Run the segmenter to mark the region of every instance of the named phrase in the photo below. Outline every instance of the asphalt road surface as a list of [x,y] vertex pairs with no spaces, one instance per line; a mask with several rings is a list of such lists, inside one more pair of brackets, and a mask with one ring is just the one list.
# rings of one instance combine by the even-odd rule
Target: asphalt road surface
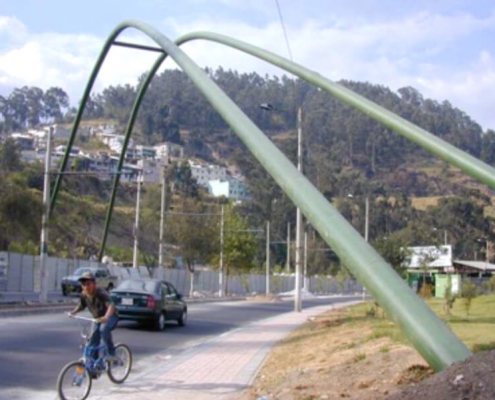
[[[80,357],[80,331],[76,320],[70,319],[65,314],[44,314],[31,316],[0,318],[0,399],[4,399],[7,394],[9,398],[17,389],[30,392],[54,390],[58,373],[65,364]],[[236,302],[201,303],[189,304],[188,326],[180,327],[175,323],[168,324],[163,332],[154,331],[133,322],[121,321],[113,334],[115,343],[126,343],[132,349],[134,361],[133,373],[151,367],[153,362],[162,361],[177,354],[191,346],[254,321],[273,316],[293,310],[293,301],[269,303],[238,301]],[[358,299],[352,297],[332,297],[303,300],[303,308]]]

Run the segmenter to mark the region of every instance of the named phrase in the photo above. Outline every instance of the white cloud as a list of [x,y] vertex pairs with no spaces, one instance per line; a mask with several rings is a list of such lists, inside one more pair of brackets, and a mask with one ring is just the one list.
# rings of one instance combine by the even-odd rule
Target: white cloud
[[487,51],[482,51],[476,61],[472,63],[469,69],[449,75],[447,80],[442,76],[420,79],[418,81],[418,88],[425,94],[438,99],[447,99],[457,107],[463,110],[467,110],[468,114],[475,120],[483,124],[485,127],[495,129],[495,115],[493,111],[495,106],[495,60],[492,54]]
[[[480,19],[466,13],[450,15],[427,13],[417,13],[390,21],[374,21],[339,19],[331,15],[324,20],[305,20],[296,26],[287,25],[293,55],[296,61],[332,79],[351,79],[387,85],[394,89],[404,86],[414,86],[426,96],[440,100],[447,99],[456,106],[464,110],[485,127],[495,127],[495,119],[492,115],[495,99],[490,90],[495,85],[495,64],[492,49],[480,49],[476,61],[452,64],[447,61],[463,51],[457,43],[478,34],[487,35],[495,31],[495,13]],[[18,86],[33,85],[42,87],[61,86],[69,92],[72,102],[76,103],[80,96],[105,39],[91,34],[70,35],[58,34],[31,34],[18,19],[0,16],[0,39],[4,40],[0,48],[0,85]],[[283,33],[276,14],[271,21],[259,27],[233,17],[202,18],[186,22],[168,18],[158,27],[171,39],[192,31],[207,30],[232,36],[287,57],[288,53]],[[280,70],[254,58],[217,44],[195,41],[184,45],[183,50],[202,66],[230,68],[243,72],[256,71],[261,74],[282,74]],[[112,85],[136,82],[138,76],[150,68],[156,54],[119,48],[113,48],[98,78],[96,90]],[[150,44],[144,35],[132,31],[121,40]],[[221,0],[228,5],[242,6],[238,0]],[[176,67],[171,61],[167,61],[166,67]]]
[[[87,34],[74,35],[49,33],[50,34],[26,34],[24,42],[11,45],[9,49],[0,53],[0,83],[11,88],[26,85],[40,87],[44,89],[54,86],[60,86],[69,93],[72,103],[76,104],[81,96],[92,69],[102,48],[105,38]],[[150,66],[151,55],[141,53],[138,57],[128,49],[114,47],[110,52],[101,70],[95,85],[95,91],[101,91],[105,86],[126,83],[135,84],[138,76]],[[144,42],[140,37],[124,36],[134,42]],[[17,27],[27,32],[24,26]]]

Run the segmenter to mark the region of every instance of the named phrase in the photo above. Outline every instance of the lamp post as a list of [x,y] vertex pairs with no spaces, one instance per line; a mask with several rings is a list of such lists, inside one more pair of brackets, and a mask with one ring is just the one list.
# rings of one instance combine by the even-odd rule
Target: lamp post
[[266,228],[266,295],[270,295],[270,221],[267,221]]
[[308,235],[306,231],[305,230],[304,237],[304,268],[303,275],[304,279],[303,284],[303,288],[305,291],[309,291],[309,279],[307,275],[307,260],[308,240]]
[[159,257],[158,266],[159,268],[157,277],[160,279],[164,279],[164,217],[166,206],[166,188],[167,184],[166,175],[166,168],[163,169],[161,200],[160,220],[159,241]]
[[220,233],[220,248],[219,271],[219,297],[223,297],[224,291],[224,267],[223,263],[224,253],[224,207],[222,204],[221,208],[221,212]]
[[141,187],[143,178],[141,170],[138,175],[137,182],[137,189],[136,210],[134,230],[134,238],[133,261],[133,268],[138,268],[138,233],[139,225],[140,207]]
[[[368,194],[365,198],[365,223],[364,234],[364,238],[367,243],[369,242],[369,198]],[[364,302],[366,295],[366,289],[363,285],[363,287],[362,298]],[[350,198],[354,198],[353,194],[349,193],[348,196]]]
[[49,228],[48,223],[50,212],[50,179],[51,157],[51,149],[52,143],[53,127],[49,127],[46,134],[46,144],[45,167],[44,175],[43,198],[43,206],[42,221],[40,243],[40,288],[39,303],[46,303],[48,299],[48,273],[47,268],[48,246],[48,232]]
[[[364,238],[366,242],[369,242],[369,196],[366,196],[365,199],[365,221],[364,234]],[[353,194],[349,193],[348,196],[350,198],[355,198],[355,196]]]
[[[302,271],[301,262],[302,259],[301,254],[301,238],[302,216],[300,208],[297,206],[296,213],[296,234],[295,269],[295,296],[294,311],[301,312],[302,308],[301,289],[301,275]],[[299,172],[302,173],[302,110],[299,106],[297,116],[297,128],[298,142],[297,167]]]
[[286,261],[286,273],[290,274],[290,264],[291,252],[290,254],[291,248],[290,244],[291,242],[291,236],[290,221],[287,225],[287,233],[286,250],[287,254]]
[[477,241],[481,243],[485,242],[485,262],[488,263],[489,263],[488,246],[488,238],[484,237],[482,238],[478,238]]
[[[295,288],[294,311],[301,312],[302,308],[301,293],[301,280],[302,268],[301,263],[302,259],[301,252],[301,240],[302,214],[300,208],[298,206],[296,212],[296,225],[295,264]],[[298,107],[297,114],[297,141],[298,145],[297,156],[297,165],[298,171],[302,173],[302,111],[301,107]],[[288,235],[287,269],[290,269],[290,244],[290,226],[289,224]],[[260,108],[269,111],[277,110],[270,103],[261,103]],[[282,109],[277,111],[283,111]]]

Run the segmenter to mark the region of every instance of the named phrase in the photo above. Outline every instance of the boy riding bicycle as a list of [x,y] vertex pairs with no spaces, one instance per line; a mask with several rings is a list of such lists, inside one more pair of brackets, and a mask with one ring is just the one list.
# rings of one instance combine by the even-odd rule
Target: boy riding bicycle
[[[116,361],[115,354],[115,348],[112,337],[111,331],[116,327],[118,320],[117,310],[112,302],[108,293],[104,290],[97,287],[94,275],[90,272],[86,272],[79,278],[82,288],[79,304],[68,314],[71,316],[87,308],[93,317],[98,321],[95,325],[89,341],[88,345],[92,347],[96,347],[100,345],[101,338],[108,349],[108,361]],[[92,356],[96,359],[98,355],[96,351]]]

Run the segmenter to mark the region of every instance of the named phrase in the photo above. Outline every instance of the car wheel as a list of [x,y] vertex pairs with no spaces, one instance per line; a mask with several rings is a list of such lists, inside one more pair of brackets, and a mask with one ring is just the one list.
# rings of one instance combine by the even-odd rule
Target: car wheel
[[181,314],[180,318],[177,321],[179,326],[185,326],[187,322],[187,318],[188,314],[187,313],[187,309],[184,309]]
[[160,313],[159,316],[157,316],[154,322],[154,326],[156,330],[161,331],[163,331],[165,327],[165,315],[164,313]]

